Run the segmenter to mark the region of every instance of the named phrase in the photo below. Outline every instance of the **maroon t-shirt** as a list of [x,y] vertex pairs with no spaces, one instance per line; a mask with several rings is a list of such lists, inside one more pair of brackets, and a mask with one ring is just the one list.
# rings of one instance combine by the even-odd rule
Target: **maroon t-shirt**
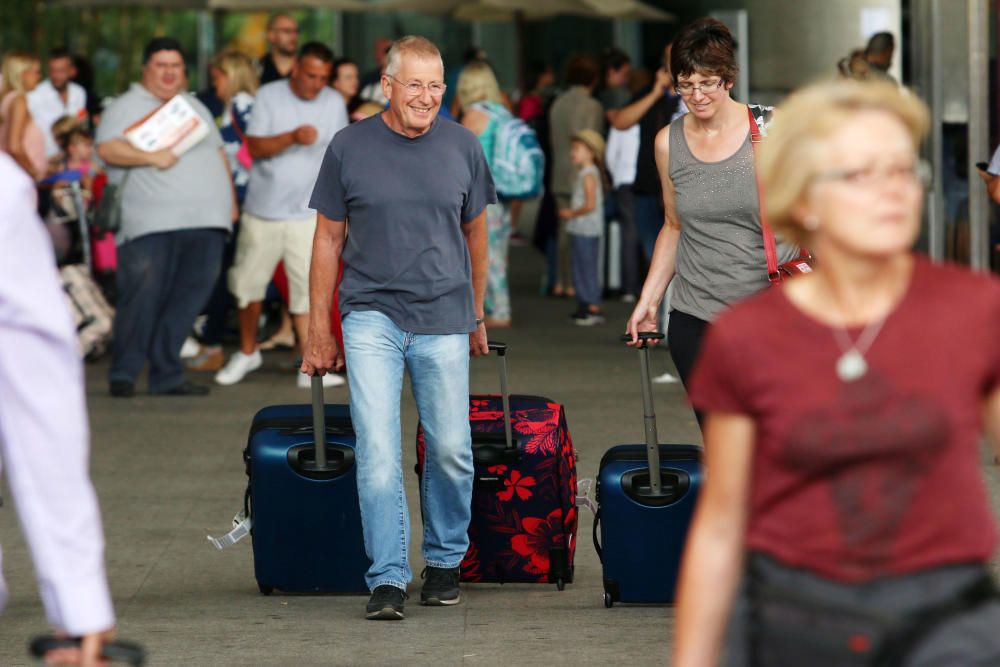
[[[938,266],[917,255],[909,288],[865,355],[870,370],[859,380],[845,384],[835,373],[835,363],[842,353],[832,328],[808,316],[791,303],[780,288],[771,288],[729,309],[710,327],[690,384],[690,401],[700,410],[750,415],[756,423],[747,542],[748,548],[837,580],[854,582],[946,564],[988,561],[996,546],[996,528],[979,462],[982,400],[1000,379],[1000,281],[952,266]],[[848,331],[854,342],[862,329]]]

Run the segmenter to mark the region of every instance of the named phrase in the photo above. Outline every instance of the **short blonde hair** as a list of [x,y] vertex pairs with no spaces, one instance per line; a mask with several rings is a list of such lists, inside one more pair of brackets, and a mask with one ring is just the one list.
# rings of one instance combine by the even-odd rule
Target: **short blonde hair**
[[929,128],[929,114],[925,105],[913,95],[888,83],[841,80],[811,85],[793,94],[780,106],[780,111],[761,146],[757,170],[765,195],[765,207],[768,221],[775,234],[800,245],[808,246],[808,233],[794,215],[794,210],[825,163],[827,148],[826,143],[837,130],[855,114],[867,111],[880,111],[892,115],[907,129],[916,150]]
[[463,110],[468,106],[476,102],[487,101],[499,103],[503,103],[503,97],[498,82],[491,66],[484,62],[472,62],[464,66],[458,79],[456,97],[459,108]]
[[441,63],[442,73],[444,70],[444,66],[440,51],[431,41],[424,37],[411,35],[400,38],[393,43],[388,52],[385,69],[385,75],[394,76],[399,72],[403,55],[408,55],[430,60],[436,59]]
[[259,85],[259,79],[252,59],[243,52],[236,50],[227,50],[218,54],[211,59],[210,66],[224,73],[228,79],[226,89],[227,98],[231,99],[237,92],[246,92],[251,95],[255,95]]
[[18,51],[12,51],[5,55],[0,66],[0,73],[3,83],[0,89],[0,97],[4,96],[11,91],[15,91],[19,93],[25,93],[23,75],[31,66],[40,62],[37,56],[26,52]]

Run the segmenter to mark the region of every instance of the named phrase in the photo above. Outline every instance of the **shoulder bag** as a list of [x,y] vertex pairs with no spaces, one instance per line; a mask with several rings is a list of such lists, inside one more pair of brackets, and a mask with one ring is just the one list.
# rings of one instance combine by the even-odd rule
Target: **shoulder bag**
[[891,612],[856,603],[837,602],[806,588],[771,584],[761,570],[761,557],[749,553],[745,575],[749,604],[748,631],[750,663],[753,667],[772,665],[809,665],[813,667],[899,667],[909,664],[908,658],[917,646],[937,629],[961,615],[975,612],[983,606],[1000,601],[1000,592],[986,570],[945,599],[926,604],[914,610]]
[[[777,256],[776,239],[767,222],[765,211],[764,191],[755,167],[755,177],[757,186],[760,210],[760,216],[766,259],[768,280],[772,284],[777,284],[788,278],[800,274],[812,272],[813,257],[809,251],[803,248],[799,257],[789,262],[779,265]],[[757,145],[764,138],[760,126],[753,113],[752,108],[748,105],[747,112],[749,121],[752,147],[756,158],[757,152]]]

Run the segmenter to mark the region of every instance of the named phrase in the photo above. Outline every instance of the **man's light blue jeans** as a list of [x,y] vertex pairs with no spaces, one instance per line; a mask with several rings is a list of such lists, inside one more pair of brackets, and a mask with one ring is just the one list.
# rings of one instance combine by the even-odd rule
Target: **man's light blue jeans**
[[357,438],[357,475],[365,547],[372,564],[365,578],[370,589],[386,584],[405,590],[413,575],[408,561],[409,513],[404,491],[401,451],[400,403],[404,368],[408,370],[426,440],[426,454],[421,485],[424,537],[423,554],[428,567],[458,568],[467,550],[473,476],[468,400],[469,390],[469,334],[430,335],[406,332],[378,311],[352,311],[343,319],[343,329],[352,419]]

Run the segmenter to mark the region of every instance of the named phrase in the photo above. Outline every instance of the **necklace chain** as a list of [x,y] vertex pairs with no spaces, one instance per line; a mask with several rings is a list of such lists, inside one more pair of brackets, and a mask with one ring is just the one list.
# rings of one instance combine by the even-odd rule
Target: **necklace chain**
[[[893,299],[895,306],[889,307],[886,312],[864,326],[856,340],[852,341],[845,325],[837,325],[831,327],[833,335],[842,353],[836,363],[836,374],[843,382],[848,383],[856,381],[866,374],[869,367],[864,355],[868,352],[879,334],[889,316],[900,303],[899,299]],[[831,280],[824,275],[825,281],[839,312],[843,314],[845,310],[841,305],[837,292]],[[903,290],[904,296],[912,279],[912,270]],[[896,297],[902,298],[898,293]]]
[[838,377],[844,382],[853,382],[864,376],[867,372],[869,367],[864,355],[870,348],[883,326],[888,315],[866,325],[862,332],[856,341],[852,342],[849,335],[844,327],[837,327],[833,329],[834,336],[842,352],[836,363],[835,369]]
[[864,355],[868,350],[880,332],[886,320],[886,316],[882,316],[877,320],[866,325],[856,341],[852,342],[848,333],[845,327],[840,326],[833,329],[833,333],[842,351],[846,353],[852,350],[860,354]]

